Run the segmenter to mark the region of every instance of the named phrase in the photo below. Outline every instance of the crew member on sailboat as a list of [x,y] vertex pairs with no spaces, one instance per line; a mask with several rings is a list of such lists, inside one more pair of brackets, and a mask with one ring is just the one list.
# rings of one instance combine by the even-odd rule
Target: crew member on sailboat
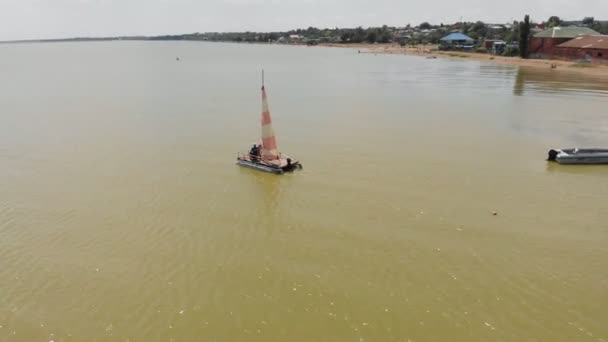
[[250,156],[253,161],[258,161],[258,160],[260,156],[261,149],[261,145],[253,144],[253,145],[250,151]]

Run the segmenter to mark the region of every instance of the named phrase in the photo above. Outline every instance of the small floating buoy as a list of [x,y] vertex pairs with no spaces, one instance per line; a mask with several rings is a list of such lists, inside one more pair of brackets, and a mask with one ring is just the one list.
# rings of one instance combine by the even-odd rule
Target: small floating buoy
[[180,58],[178,57],[176,57],[176,61],[180,61]]

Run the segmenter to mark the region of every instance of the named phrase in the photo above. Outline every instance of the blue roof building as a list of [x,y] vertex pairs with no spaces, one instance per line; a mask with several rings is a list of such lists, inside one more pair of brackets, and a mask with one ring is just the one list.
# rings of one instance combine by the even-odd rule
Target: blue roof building
[[447,36],[440,39],[440,41],[450,43],[463,43],[468,42],[473,43],[474,39],[465,35],[461,33],[452,33]]
[[439,50],[464,50],[466,51],[471,49],[474,42],[474,39],[461,33],[452,33],[447,36],[440,39],[440,43]]

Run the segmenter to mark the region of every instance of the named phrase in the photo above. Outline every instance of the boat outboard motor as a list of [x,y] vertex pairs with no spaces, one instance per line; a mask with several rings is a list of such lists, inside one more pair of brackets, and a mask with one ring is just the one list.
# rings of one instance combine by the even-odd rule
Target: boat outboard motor
[[556,161],[556,158],[559,153],[559,152],[553,149],[551,149],[548,154],[548,161]]

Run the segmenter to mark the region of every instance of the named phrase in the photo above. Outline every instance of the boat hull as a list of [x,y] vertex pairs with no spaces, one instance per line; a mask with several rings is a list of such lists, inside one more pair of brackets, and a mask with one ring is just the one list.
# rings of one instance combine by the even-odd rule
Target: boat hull
[[549,151],[548,161],[554,161],[560,164],[571,165],[589,165],[608,164],[608,149],[553,149]]
[[283,170],[279,168],[273,167],[258,163],[249,161],[247,160],[237,160],[237,164],[243,167],[245,167],[254,169],[265,172],[276,174],[283,174],[284,172]]

